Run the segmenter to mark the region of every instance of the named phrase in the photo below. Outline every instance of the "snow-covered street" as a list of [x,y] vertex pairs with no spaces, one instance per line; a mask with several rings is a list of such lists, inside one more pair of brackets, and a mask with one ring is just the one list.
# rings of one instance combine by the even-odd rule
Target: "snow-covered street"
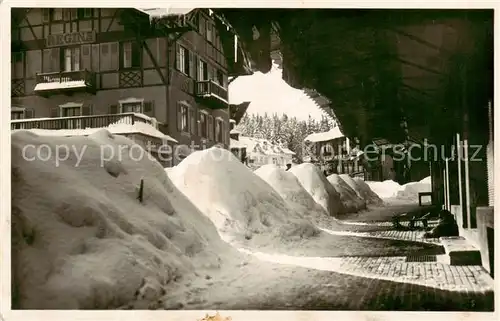
[[[396,234],[384,218],[419,207],[412,200],[403,205],[386,204],[365,182],[340,175],[326,177],[313,165],[303,164],[286,171],[274,165],[266,165],[253,173],[227,150],[215,147],[192,153],[178,165],[165,170],[153,157],[134,155],[135,142],[102,129],[85,137],[51,137],[23,131],[12,134],[12,218],[13,290],[14,306],[25,309],[367,309],[424,309],[438,310],[451,306],[466,310],[491,309],[493,285],[485,272],[475,267],[461,269],[436,262],[406,263],[405,258],[412,255],[442,255],[444,250],[436,242],[422,242],[419,233]],[[69,155],[56,167],[55,151],[62,144],[73,147]],[[452,283],[446,275],[464,275],[464,281]],[[103,145],[107,146],[106,162],[102,160]]]

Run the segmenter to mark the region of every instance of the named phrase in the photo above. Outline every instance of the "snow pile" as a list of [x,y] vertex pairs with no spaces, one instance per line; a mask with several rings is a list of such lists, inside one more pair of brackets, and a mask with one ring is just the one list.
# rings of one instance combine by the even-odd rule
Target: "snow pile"
[[353,178],[346,174],[340,174],[339,176],[355,191],[357,195],[365,201],[367,205],[382,205],[383,201],[379,198],[363,180],[359,178]]
[[222,148],[212,147],[212,148],[192,153],[179,164],[173,168],[169,175],[175,185],[206,215],[211,219],[221,234],[227,241],[236,243],[252,239],[257,235],[278,237],[285,241],[305,238],[318,235],[319,231],[311,222],[300,217],[299,213],[290,205],[269,185],[238,160],[232,153]]
[[324,209],[320,206],[304,188],[300,183],[296,176],[292,173],[272,164],[268,164],[261,167],[254,172],[258,176],[268,183],[283,199],[296,208],[302,213],[304,213],[309,216],[316,214],[323,216],[326,214]]
[[[174,187],[157,161],[146,156],[141,159],[133,151],[139,150],[134,142],[122,136],[115,136],[105,129],[86,137],[54,137],[40,136],[28,131],[12,133],[12,246],[13,298],[14,306],[23,309],[110,309],[139,302],[155,302],[181,279],[193,277],[194,273],[220,267],[224,257],[233,251],[219,236],[210,221]],[[143,201],[138,200],[140,180],[143,179]],[[35,148],[22,149],[31,144],[38,148],[38,157]],[[64,153],[60,146],[70,147]],[[59,146],[59,160],[58,164],[56,152]]]
[[[60,129],[56,130],[42,129],[30,129],[30,131],[37,135],[46,136],[87,136],[98,132],[105,128],[112,134],[133,134],[137,133],[161,139],[166,142],[168,141],[178,143],[178,141],[168,135],[164,134],[151,124],[155,121],[154,119],[142,114],[136,114],[134,115],[145,120],[146,122],[135,121],[132,125],[132,116],[125,116],[122,118],[106,127],[96,128],[74,129]],[[43,119],[35,119],[39,121]],[[70,120],[74,122],[74,119]],[[18,130],[14,130],[15,133]]]
[[315,201],[325,209],[330,216],[338,216],[347,212],[341,201],[339,193],[335,189],[330,183],[318,167],[310,163],[304,163],[293,167],[288,171],[294,174],[307,192],[312,196]]
[[366,182],[369,186],[380,198],[385,199],[396,199],[408,201],[418,201],[418,193],[425,192],[431,192],[431,177],[429,176],[417,182],[411,182],[404,185],[400,185],[400,184],[391,180],[387,180],[382,182]]
[[385,199],[396,197],[398,192],[404,189],[403,188],[402,186],[396,182],[392,180],[387,180],[382,182],[370,181],[366,182],[369,186],[380,198]]
[[357,212],[360,210],[366,209],[366,201],[357,195],[356,191],[349,186],[340,176],[336,174],[331,174],[333,175],[328,176],[328,180],[340,195],[340,199],[346,209],[347,212],[352,213]]
[[414,201],[418,201],[418,194],[425,192],[431,192],[432,190],[431,181],[431,177],[427,177],[422,180],[418,182],[411,182],[406,184],[402,186],[402,190],[398,191],[396,195],[398,199],[402,199]]

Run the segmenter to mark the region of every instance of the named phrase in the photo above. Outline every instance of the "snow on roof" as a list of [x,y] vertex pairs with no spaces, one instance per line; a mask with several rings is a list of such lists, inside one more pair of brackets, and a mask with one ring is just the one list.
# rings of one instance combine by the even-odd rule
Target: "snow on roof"
[[231,130],[230,133],[231,134],[242,134],[242,132],[236,128],[235,128]]
[[[149,124],[144,123],[140,122],[135,122],[134,125],[125,123],[125,119],[119,121],[108,126],[107,128],[111,133],[116,134],[129,134],[138,133],[153,137],[159,138],[164,140],[173,142],[178,143],[178,141],[168,135],[163,134],[158,130]],[[58,130],[38,129],[29,129],[29,131],[42,136],[87,136],[99,131],[104,128],[86,128],[84,129],[62,129]],[[17,129],[12,131],[18,131]]]
[[284,148],[275,144],[272,144],[269,140],[258,138],[244,136],[240,136],[238,146],[246,147],[248,153],[253,152],[258,144],[262,150],[265,155],[269,155],[276,156],[284,154],[290,155],[294,155],[294,152],[286,148]]
[[329,141],[338,138],[344,137],[344,136],[340,130],[339,127],[335,127],[330,130],[326,132],[316,133],[311,134],[307,136],[304,140],[305,141],[316,142]]
[[169,7],[167,8],[136,8],[136,10],[138,10],[149,15],[151,19],[152,18],[160,18],[170,16],[176,16],[183,15],[187,14],[195,9],[196,8],[175,8]]
[[240,148],[238,149],[246,148],[247,146],[241,142],[237,140],[231,139],[230,140],[230,148]]
[[58,89],[75,88],[86,87],[85,81],[83,80],[75,80],[77,81],[56,82],[39,83],[35,85],[34,91],[38,91],[51,90]]
[[245,102],[250,102],[246,111],[247,114],[264,115],[266,112],[269,116],[276,113],[280,118],[283,114],[290,118],[295,117],[299,120],[308,120],[309,116],[318,120],[323,116],[327,116],[323,110],[302,90],[291,87],[283,78],[283,70],[274,61],[271,70],[267,73],[256,72],[250,76],[241,76],[232,81],[229,87],[229,101],[231,105],[236,105]]

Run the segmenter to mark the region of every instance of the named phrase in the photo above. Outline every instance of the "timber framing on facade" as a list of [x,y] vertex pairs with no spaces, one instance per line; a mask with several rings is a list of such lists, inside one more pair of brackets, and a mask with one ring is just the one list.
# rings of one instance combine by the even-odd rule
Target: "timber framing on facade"
[[[11,43],[12,61],[11,93],[13,109],[11,115],[12,119],[56,117],[71,117],[114,114],[132,112],[141,113],[156,119],[159,130],[175,138],[181,144],[193,142],[204,145],[222,144],[227,147],[229,140],[229,125],[228,78],[251,72],[248,60],[233,28],[219,15],[208,9],[190,9],[183,12],[172,13],[161,9],[124,8],[12,8],[12,39]],[[58,126],[65,127],[64,122],[57,122]]]

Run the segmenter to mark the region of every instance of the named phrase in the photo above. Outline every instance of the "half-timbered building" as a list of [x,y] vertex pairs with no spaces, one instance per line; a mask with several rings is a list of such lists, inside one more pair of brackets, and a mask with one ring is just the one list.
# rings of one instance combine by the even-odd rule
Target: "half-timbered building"
[[[155,119],[154,126],[160,131],[174,138],[180,144],[193,144],[207,147],[217,144],[229,147],[229,135],[228,76],[235,76],[247,72],[243,51],[238,46],[238,42],[232,29],[221,17],[206,9],[72,8],[13,8],[12,13],[12,56],[11,109],[12,129],[27,128],[64,129],[95,127],[105,127],[116,120],[120,115],[132,115],[143,114]],[[148,122],[148,117],[140,117],[135,120]]]

